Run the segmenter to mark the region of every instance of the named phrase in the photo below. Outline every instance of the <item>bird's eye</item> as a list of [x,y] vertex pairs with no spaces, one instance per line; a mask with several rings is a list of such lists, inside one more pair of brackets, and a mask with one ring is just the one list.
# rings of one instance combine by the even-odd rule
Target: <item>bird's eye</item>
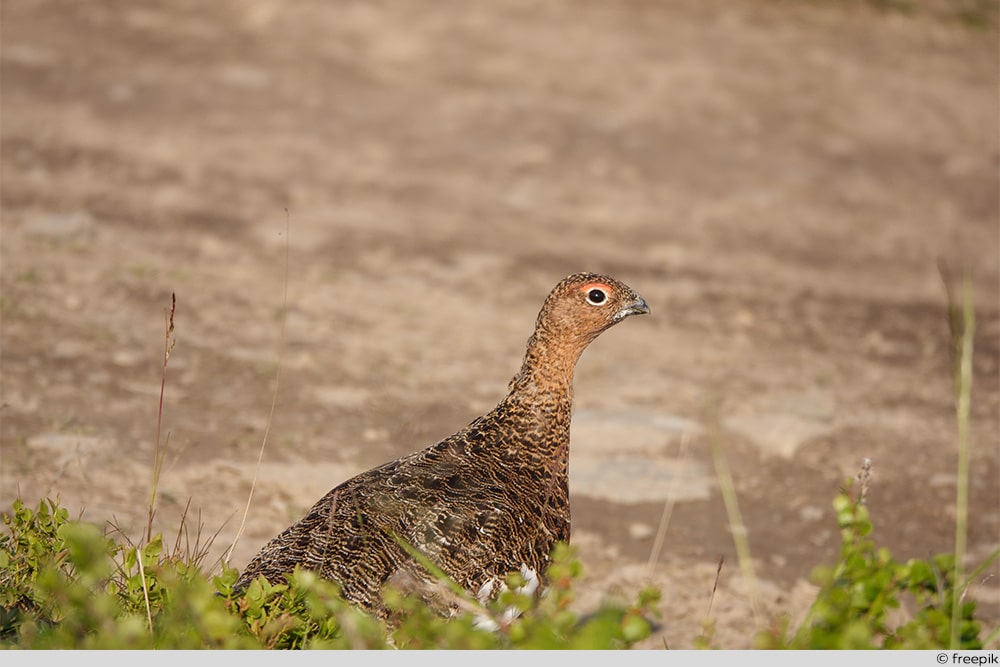
[[592,305],[601,305],[606,301],[607,295],[604,290],[597,288],[590,289],[587,294],[587,302]]

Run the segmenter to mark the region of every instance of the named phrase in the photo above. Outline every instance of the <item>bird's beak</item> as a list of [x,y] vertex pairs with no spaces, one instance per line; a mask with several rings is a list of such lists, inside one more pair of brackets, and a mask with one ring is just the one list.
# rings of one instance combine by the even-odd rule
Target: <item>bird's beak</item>
[[618,313],[616,319],[619,320],[631,315],[648,314],[651,312],[647,302],[642,297],[637,295],[636,300],[627,306]]

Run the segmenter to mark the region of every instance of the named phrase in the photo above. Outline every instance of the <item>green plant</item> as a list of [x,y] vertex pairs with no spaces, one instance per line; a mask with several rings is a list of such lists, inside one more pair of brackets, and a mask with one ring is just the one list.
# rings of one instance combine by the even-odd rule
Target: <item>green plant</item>
[[70,521],[66,510],[50,500],[43,500],[35,511],[16,500],[11,514],[2,514],[3,522],[11,534],[0,536],[0,607],[3,611],[2,643],[20,648],[92,648],[115,649],[161,648],[247,648],[254,645],[239,618],[232,615],[210,581],[190,559],[165,552],[159,534],[142,548],[116,543],[98,526],[80,521]]
[[[507,588],[491,605],[465,608],[451,616],[442,615],[418,597],[387,589],[386,595],[394,615],[389,626],[340,598],[338,587],[311,572],[296,570],[284,584],[270,584],[259,578],[241,595],[232,594],[237,571],[223,566],[221,574],[209,576],[200,569],[201,552],[166,548],[159,533],[140,547],[108,536],[116,533],[82,521],[70,521],[67,511],[52,500],[43,500],[34,511],[18,500],[2,518],[10,534],[0,535],[0,646],[23,648],[171,649],[326,649],[433,648],[456,649],[511,648],[628,648],[649,635],[659,593],[645,590],[633,604],[609,603],[586,616],[571,610],[574,583],[581,574],[581,565],[569,547],[558,547],[548,575],[551,585],[546,595],[539,597],[517,592],[524,582],[519,573],[508,577]],[[484,619],[502,619],[494,629],[483,624]]]
[[560,544],[553,549],[552,562],[546,573],[548,584],[545,594],[537,596],[521,592],[526,580],[519,572],[508,575],[504,591],[492,602],[484,606],[466,609],[447,620],[414,597],[406,597],[390,590],[388,600],[404,620],[392,635],[399,647],[412,648],[618,649],[627,649],[651,635],[658,612],[659,591],[650,587],[642,591],[631,602],[609,601],[592,613],[582,614],[572,608],[575,597],[573,586],[582,575],[582,566],[571,546]]
[[[914,559],[901,563],[893,559],[888,549],[877,546],[871,537],[873,528],[862,494],[855,498],[852,492],[853,482],[849,482],[833,502],[842,539],[838,562],[831,567],[817,567],[812,576],[821,588],[801,626],[789,637],[787,625],[780,624],[758,635],[758,648],[809,649],[939,649],[951,646],[953,608],[958,619],[958,650],[983,648],[980,623],[974,618],[976,603],[964,600],[964,594],[971,580],[955,581],[953,554],[943,554],[926,560]],[[893,625],[889,613],[907,604],[915,609],[910,620]],[[976,572],[981,572],[1000,555],[999,549]]]
[[230,609],[245,625],[247,631],[261,648],[276,649],[360,649],[387,648],[387,630],[380,621],[364,613],[341,598],[336,584],[322,579],[310,571],[295,570],[284,584],[271,584],[262,578],[254,580],[243,595],[233,597],[231,587],[236,579],[237,571],[229,569],[215,581],[219,591],[225,595]]
[[66,552],[65,543],[58,531],[68,520],[68,511],[50,500],[43,500],[35,511],[25,505],[17,498],[12,505],[12,514],[2,513],[2,521],[8,530],[8,534],[0,534],[0,640],[13,634],[21,621],[29,614],[45,619],[51,611],[44,610],[35,589],[40,572],[48,568],[61,565],[65,560]]

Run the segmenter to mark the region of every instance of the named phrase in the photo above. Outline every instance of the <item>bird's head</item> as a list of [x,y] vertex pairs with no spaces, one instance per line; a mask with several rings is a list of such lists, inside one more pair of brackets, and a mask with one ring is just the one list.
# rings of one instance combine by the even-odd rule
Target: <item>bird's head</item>
[[546,299],[538,317],[537,330],[551,337],[555,337],[564,341],[582,341],[587,344],[605,330],[631,315],[648,314],[650,309],[646,301],[627,285],[610,276],[594,273],[578,273],[569,276],[559,282]]

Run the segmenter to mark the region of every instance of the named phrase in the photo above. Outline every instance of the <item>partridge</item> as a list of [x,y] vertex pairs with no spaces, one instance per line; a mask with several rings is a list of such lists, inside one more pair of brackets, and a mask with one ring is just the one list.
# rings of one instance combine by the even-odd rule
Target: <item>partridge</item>
[[[521,366],[498,405],[457,432],[435,444],[362,473],[338,485],[319,500],[302,518],[269,541],[246,566],[233,588],[241,592],[258,576],[277,584],[297,566],[339,583],[343,597],[383,618],[388,617],[381,591],[387,583],[421,587],[435,582],[421,560],[429,560],[455,582],[482,600],[498,593],[508,572],[520,571],[530,578],[542,579],[555,543],[570,540],[569,451],[575,365],[586,347],[604,331],[632,315],[650,313],[647,302],[630,287],[608,275],[576,273],[557,283],[542,305]],[[413,549],[424,555],[414,559]]]

